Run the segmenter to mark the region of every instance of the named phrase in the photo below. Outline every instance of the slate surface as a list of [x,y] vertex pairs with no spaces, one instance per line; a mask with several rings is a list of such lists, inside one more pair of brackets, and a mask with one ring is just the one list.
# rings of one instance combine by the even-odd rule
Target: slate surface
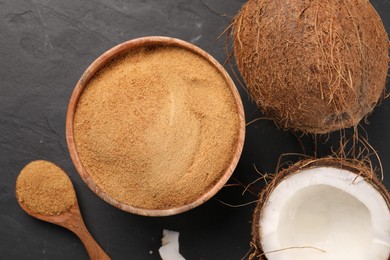
[[[222,63],[226,59],[224,39],[216,39],[229,24],[244,2],[240,0],[155,1],[151,0],[126,1],[122,0],[109,1],[99,0],[90,1],[28,0],[9,1],[0,0],[0,203],[0,259],[88,259],[84,247],[76,236],[62,228],[36,220],[27,215],[19,208],[14,195],[14,189],[16,177],[25,164],[34,159],[46,159],[54,162],[67,171],[74,184],[85,221],[92,234],[113,259],[159,259],[158,251],[163,228],[180,231],[180,248],[183,255],[189,259],[241,259],[249,249],[251,215],[255,204],[234,208],[223,205],[219,200],[233,205],[254,201],[256,197],[247,192],[242,196],[242,187],[226,187],[207,203],[193,210],[176,216],[160,218],[148,218],[123,212],[107,204],[90,191],[78,175],[69,156],[65,139],[65,118],[68,102],[74,86],[85,68],[104,51],[125,40],[148,35],[162,35],[175,37],[192,42],[207,51]],[[274,172],[280,153],[302,152],[296,138],[293,134],[279,130],[269,121],[261,120],[248,126],[244,151],[231,183],[241,182],[247,184],[259,177],[253,165],[261,172]],[[381,158],[386,175],[385,184],[390,189],[390,100],[385,100],[369,118],[370,124],[364,124],[370,142]],[[384,21],[387,31],[390,32],[390,0],[374,0],[373,4]],[[247,122],[261,116],[255,106],[250,103],[244,90],[239,87],[245,106]],[[333,137],[329,141],[319,140],[318,156],[330,153]],[[263,185],[261,181],[250,187],[255,192],[259,191]],[[313,142],[309,136],[302,136],[303,143],[310,146]]]

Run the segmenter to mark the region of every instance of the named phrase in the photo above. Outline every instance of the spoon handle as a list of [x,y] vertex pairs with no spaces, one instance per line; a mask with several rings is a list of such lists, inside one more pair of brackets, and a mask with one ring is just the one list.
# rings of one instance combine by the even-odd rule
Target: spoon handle
[[107,260],[111,259],[98,244],[91,235],[88,231],[83,222],[79,222],[79,225],[75,226],[72,230],[80,239],[84,245],[91,260]]
[[112,259],[108,256],[91,235],[86,227],[82,217],[77,203],[68,212],[69,216],[65,217],[63,221],[55,223],[63,226],[67,228],[77,235],[80,239],[84,245],[91,260],[108,260]]

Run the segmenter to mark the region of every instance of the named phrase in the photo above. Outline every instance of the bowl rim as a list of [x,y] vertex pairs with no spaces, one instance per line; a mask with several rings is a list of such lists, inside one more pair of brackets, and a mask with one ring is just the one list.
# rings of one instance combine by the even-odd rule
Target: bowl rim
[[[76,85],[70,99],[66,116],[66,139],[70,155],[77,171],[83,180],[92,191],[105,201],[115,207],[134,214],[148,216],[166,216],[178,214],[194,208],[204,203],[216,194],[226,183],[233,173],[237,165],[243,149],[246,128],[244,110],[241,97],[233,81],[222,65],[209,54],[200,48],[188,42],[175,38],[160,36],[147,36],[126,41],[115,46],[105,52],[92,62],[83,73]],[[172,46],[182,48],[198,55],[207,61],[221,73],[234,97],[238,113],[239,125],[239,130],[234,152],[229,164],[221,175],[217,182],[194,201],[188,204],[176,207],[165,209],[148,209],[132,206],[121,202],[111,197],[93,182],[83,165],[78,155],[74,139],[74,117],[79,99],[85,87],[91,78],[102,68],[119,55],[130,50],[150,46]]]

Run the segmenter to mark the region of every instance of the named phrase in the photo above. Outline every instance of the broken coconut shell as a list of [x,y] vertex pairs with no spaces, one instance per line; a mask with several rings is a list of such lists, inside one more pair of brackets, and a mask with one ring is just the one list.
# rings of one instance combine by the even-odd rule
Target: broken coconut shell
[[[345,170],[357,176],[353,177],[352,181],[349,185],[355,186],[362,182],[370,187],[383,198],[384,207],[380,208],[383,210],[387,207],[390,213],[390,194],[374,173],[373,170],[367,167],[364,162],[356,160],[341,159],[330,157],[319,159],[308,159],[300,161],[286,169],[283,170],[277,173],[273,179],[263,190],[260,194],[258,202],[253,215],[252,232],[252,242],[251,244],[253,252],[248,259],[268,259],[267,255],[271,256],[271,255],[285,250],[287,251],[293,249],[293,247],[282,248],[272,251],[267,251],[263,249],[262,236],[265,227],[261,226],[262,218],[265,218],[265,208],[271,203],[269,200],[271,195],[282,182],[309,169],[330,168],[341,170]],[[309,245],[304,245],[299,249],[311,249],[318,250],[325,253],[326,251],[319,248],[312,247]],[[388,236],[386,227],[380,227]],[[389,243],[379,242],[379,244],[388,246]],[[314,172],[310,173],[313,179],[316,177]],[[390,255],[388,255],[381,259],[390,259]],[[389,220],[389,214],[383,218]],[[294,189],[290,185],[289,190]],[[309,225],[308,223],[304,223],[304,225]],[[389,226],[390,222],[385,224]],[[289,258],[293,260],[297,258]]]
[[266,115],[275,121],[279,127],[309,133],[327,133],[332,131],[357,125],[361,119],[371,112],[384,92],[389,60],[388,54],[389,40],[381,19],[368,0],[295,0],[291,1],[281,0],[249,0],[243,7],[233,22],[234,54],[238,68],[245,82],[251,97]]

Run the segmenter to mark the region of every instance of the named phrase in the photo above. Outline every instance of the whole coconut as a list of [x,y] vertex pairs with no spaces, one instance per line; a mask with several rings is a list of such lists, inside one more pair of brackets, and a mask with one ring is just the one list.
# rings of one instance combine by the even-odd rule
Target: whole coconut
[[388,37],[380,18],[368,0],[249,0],[235,19],[233,32],[234,40],[234,52],[237,65],[252,98],[265,114],[272,118],[280,127],[311,133],[326,133],[339,129],[357,125],[364,116],[371,112],[384,92],[389,60],[388,53]]

